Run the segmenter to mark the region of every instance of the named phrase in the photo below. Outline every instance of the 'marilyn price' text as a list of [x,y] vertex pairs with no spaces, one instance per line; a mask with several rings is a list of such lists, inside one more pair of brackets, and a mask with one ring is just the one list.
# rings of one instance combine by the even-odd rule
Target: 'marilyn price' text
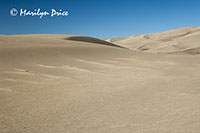
[[51,9],[51,12],[45,11],[41,11],[39,7],[38,9],[34,9],[34,11],[29,10],[25,9],[20,9],[20,16],[39,16],[40,19],[45,16],[52,16],[50,17],[59,16],[68,16],[69,14],[69,12],[67,11],[62,11],[62,9],[61,9],[58,11],[54,10],[56,9]]

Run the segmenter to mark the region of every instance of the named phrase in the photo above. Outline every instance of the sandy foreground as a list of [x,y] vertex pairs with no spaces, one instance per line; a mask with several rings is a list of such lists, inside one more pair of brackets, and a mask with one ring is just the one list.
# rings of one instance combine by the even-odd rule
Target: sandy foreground
[[[19,35],[15,36],[0,36],[0,133],[19,133],[23,132],[28,133],[57,133],[61,132],[72,133],[80,132],[86,133],[90,132],[113,133],[200,133],[200,55],[196,53],[194,54],[189,53],[157,54],[154,52],[144,52],[123,47],[131,46],[129,44],[117,43],[119,46],[106,42],[85,37],[71,37],[67,35]],[[196,43],[191,40],[192,44]]]

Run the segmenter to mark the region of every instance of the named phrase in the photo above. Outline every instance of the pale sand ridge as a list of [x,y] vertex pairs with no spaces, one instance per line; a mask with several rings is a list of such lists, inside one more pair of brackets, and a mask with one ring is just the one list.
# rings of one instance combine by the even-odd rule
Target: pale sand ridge
[[109,39],[108,41],[134,50],[141,51],[149,52],[154,53],[168,53],[173,54],[171,53],[178,54],[176,53],[187,54],[200,54],[200,27],[185,27],[187,28],[182,28],[171,30],[165,32],[149,34],[145,34],[127,37],[121,38],[117,38]]

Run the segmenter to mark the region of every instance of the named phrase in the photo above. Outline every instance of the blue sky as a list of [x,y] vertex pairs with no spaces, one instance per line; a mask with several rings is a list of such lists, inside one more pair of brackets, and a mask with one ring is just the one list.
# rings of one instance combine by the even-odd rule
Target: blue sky
[[[82,35],[95,37],[102,38],[110,38],[117,37],[128,36],[145,33],[154,33],[176,28],[192,26],[200,26],[200,0],[53,0],[0,0],[0,34],[10,35],[11,34],[65,34]],[[11,16],[10,13],[11,8],[32,10],[40,8],[43,11],[51,11],[52,8],[58,10],[60,9],[69,11],[69,15],[66,17],[52,17],[46,16],[41,19],[37,16],[32,17],[28,16],[23,17],[18,15],[16,16]]]

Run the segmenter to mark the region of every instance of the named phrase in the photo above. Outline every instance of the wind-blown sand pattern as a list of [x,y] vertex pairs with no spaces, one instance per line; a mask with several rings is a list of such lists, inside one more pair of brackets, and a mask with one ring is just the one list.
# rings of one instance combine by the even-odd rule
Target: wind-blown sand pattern
[[[167,32],[124,38],[115,39],[108,44],[106,41],[85,37],[66,35],[26,35],[0,36],[0,132],[5,133],[9,132],[18,133],[25,132],[30,133],[34,132],[39,133],[80,132],[86,133],[90,132],[115,133],[127,133],[131,132],[136,133],[161,133],[165,132],[172,133],[200,133],[200,127],[200,58],[198,48],[200,45],[198,37],[200,32],[198,27],[194,27],[172,30]],[[171,53],[169,54],[157,54],[159,53]]]

